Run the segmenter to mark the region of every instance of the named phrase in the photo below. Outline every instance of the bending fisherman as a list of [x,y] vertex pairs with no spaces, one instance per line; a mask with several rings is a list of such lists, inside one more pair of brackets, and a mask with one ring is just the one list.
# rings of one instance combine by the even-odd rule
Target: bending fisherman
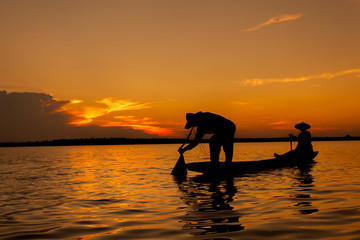
[[222,146],[225,153],[225,163],[231,163],[233,157],[233,153],[234,137],[236,128],[235,124],[231,121],[219,115],[213,113],[207,112],[199,112],[195,114],[193,113],[187,113],[186,118],[187,122],[184,129],[189,129],[193,127],[197,127],[197,131],[194,138],[188,145],[184,147],[180,147],[178,151],[182,154],[186,151],[190,150],[197,146],[205,134],[214,134],[210,139],[209,145],[210,149],[210,158],[212,163],[219,163],[219,157]]

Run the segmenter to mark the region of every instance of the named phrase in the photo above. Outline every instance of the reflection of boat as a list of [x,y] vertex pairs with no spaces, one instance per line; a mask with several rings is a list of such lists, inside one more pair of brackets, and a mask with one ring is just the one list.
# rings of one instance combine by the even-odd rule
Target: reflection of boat
[[305,165],[311,163],[313,163],[313,159],[317,156],[318,152],[314,152],[310,155],[306,156],[298,156],[293,154],[276,158],[264,160],[254,161],[233,162],[229,164],[222,162],[215,164],[208,162],[198,162],[190,163],[186,164],[186,168],[191,171],[200,172],[206,174],[216,174],[220,175],[224,174],[229,175],[234,175],[247,173],[257,171],[288,167],[299,166]]
[[[185,213],[181,220],[183,224],[183,230],[197,238],[206,239],[236,239],[248,238],[254,235],[245,230],[248,222],[261,224],[261,221],[274,218],[274,213],[280,219],[288,213],[289,201],[293,202],[293,210],[298,214],[311,214],[319,211],[313,204],[313,200],[311,196],[314,185],[314,180],[311,172],[315,162],[312,160],[317,156],[317,151],[311,158],[286,159],[293,162],[284,164],[285,159],[275,159],[252,162],[235,163],[236,166],[229,170],[229,168],[220,168],[212,166],[212,172],[208,171],[209,174],[198,175],[190,177],[183,176],[174,178],[181,192],[180,197],[187,206]],[[260,180],[268,179],[268,175],[261,176],[258,172],[264,170],[277,168],[296,167],[290,171],[285,171],[287,177],[289,177],[296,181],[287,181],[277,180],[277,184],[284,182],[281,188],[283,192],[274,191],[272,183],[265,185],[259,181],[252,181],[248,176],[253,176]],[[189,170],[194,170],[198,167],[206,166],[210,169],[210,162],[206,163],[191,163],[187,164]],[[259,203],[264,202],[268,205],[267,199],[272,199],[275,198],[280,199],[271,203],[273,211],[267,211],[266,208]],[[210,175],[213,172],[222,173],[224,175]],[[243,176],[240,174],[248,172],[251,174]],[[244,168],[247,164],[247,169],[236,169],[241,167]],[[276,167],[274,161],[278,161]],[[238,195],[238,189],[242,190]],[[234,174],[226,174],[229,172]]]

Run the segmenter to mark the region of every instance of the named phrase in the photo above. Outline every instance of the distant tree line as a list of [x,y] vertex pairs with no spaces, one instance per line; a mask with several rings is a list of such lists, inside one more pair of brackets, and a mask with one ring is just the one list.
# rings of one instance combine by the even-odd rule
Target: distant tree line
[[[13,142],[8,142],[0,143],[0,147],[10,147],[33,146],[61,146],[96,145],[123,145],[146,144],[181,144],[185,142],[189,142],[189,140],[174,138],[89,138],[85,139],[64,139],[44,141]],[[234,142],[288,142],[290,138],[236,138]],[[315,141],[339,141],[360,140],[360,137],[353,137],[349,135],[344,136],[346,137],[313,137],[312,140]],[[208,142],[210,139],[205,139],[201,142]]]

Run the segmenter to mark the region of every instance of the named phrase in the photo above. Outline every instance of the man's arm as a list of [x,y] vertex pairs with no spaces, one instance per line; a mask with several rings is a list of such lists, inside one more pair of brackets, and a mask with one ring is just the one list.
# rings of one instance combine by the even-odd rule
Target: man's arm
[[298,137],[292,134],[289,134],[290,139],[293,140],[297,140],[298,138]]
[[198,145],[202,138],[203,138],[204,134],[202,131],[197,131],[197,132],[193,141],[183,148],[181,148],[178,150],[180,153],[184,153],[184,152],[192,149]]

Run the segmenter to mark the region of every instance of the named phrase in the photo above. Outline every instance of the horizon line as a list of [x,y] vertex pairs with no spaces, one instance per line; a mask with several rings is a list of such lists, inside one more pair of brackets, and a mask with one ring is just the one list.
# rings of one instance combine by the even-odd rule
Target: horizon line
[[[89,138],[67,139],[44,140],[40,141],[8,142],[0,142],[0,147],[5,147],[48,146],[73,146],[96,145],[137,145],[146,144],[176,144],[187,143],[191,141],[183,138],[135,138],[117,137],[112,138]],[[291,139],[288,137],[243,137],[241,138],[234,138],[234,143],[243,142],[287,142]],[[360,140],[360,136],[355,136],[348,135],[344,136],[335,136],[315,137],[317,136],[312,137],[312,141],[333,141]],[[210,139],[204,139],[199,143],[208,143]],[[296,140],[293,142],[297,142]]]

